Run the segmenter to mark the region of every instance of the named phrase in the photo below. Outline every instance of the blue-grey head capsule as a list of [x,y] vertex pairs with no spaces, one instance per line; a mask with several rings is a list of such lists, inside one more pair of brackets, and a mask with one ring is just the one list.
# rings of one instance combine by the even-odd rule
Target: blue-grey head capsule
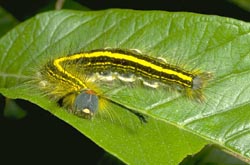
[[89,118],[90,118],[97,112],[98,108],[98,97],[94,92],[84,91],[78,95],[75,100],[74,104],[74,108],[73,113],[80,117]]

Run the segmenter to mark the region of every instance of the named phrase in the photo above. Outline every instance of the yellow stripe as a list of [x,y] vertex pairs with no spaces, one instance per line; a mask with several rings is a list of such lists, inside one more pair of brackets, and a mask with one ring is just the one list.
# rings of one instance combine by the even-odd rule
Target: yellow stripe
[[159,72],[162,72],[171,75],[175,75],[181,78],[182,80],[191,82],[193,78],[189,76],[183,74],[170,69],[165,69],[161,67],[151,63],[145,60],[141,59],[139,59],[131,55],[128,55],[119,53],[115,53],[108,51],[98,51],[89,53],[84,53],[76,54],[71,56],[63,57],[57,60],[58,61],[57,63],[63,62],[63,61],[80,59],[81,58],[86,57],[90,58],[95,57],[99,57],[106,56],[111,58],[120,59],[124,59],[128,61],[134,62],[147,67],[150,67],[155,70]]
[[[167,69],[160,66],[154,64],[144,59],[137,58],[137,57],[130,54],[124,54],[116,52],[108,51],[109,50],[105,50],[101,51],[95,51],[87,53],[82,53],[64,57],[59,58],[55,60],[54,60],[53,64],[57,69],[60,72],[70,78],[75,80],[81,87],[77,87],[80,88],[85,89],[89,88],[79,79],[64,69],[61,64],[63,62],[71,61],[76,60],[83,58],[94,58],[103,57],[103,56],[116,59],[129,61],[130,62],[137,63],[142,66],[147,67],[149,67],[158,72],[160,72],[164,73],[168,75],[173,75],[178,77],[182,80],[171,79],[171,81],[175,82],[181,85],[188,87],[192,87],[190,84],[192,84],[193,78],[192,76],[185,75],[184,73],[176,71],[171,68],[167,68]],[[159,78],[159,75],[155,75],[147,72],[139,68],[136,68],[147,75],[151,76],[153,78]],[[116,64],[114,64],[120,68],[129,68],[134,69],[131,67]],[[72,84],[76,83],[74,82],[70,82],[70,80],[67,80],[62,77],[59,77],[62,79]],[[104,65],[108,65],[113,63],[111,62],[105,62],[101,63]],[[188,84],[185,82],[191,82]],[[165,79],[164,75],[162,78]]]
[[78,90],[82,88],[78,86],[78,85],[71,81],[63,77],[62,76],[55,73],[49,68],[48,69],[48,74],[49,72],[52,76],[57,78],[63,81],[67,82],[72,85],[73,88],[75,88],[75,90]]
[[[83,89],[87,89],[87,86],[79,79],[70,73],[65,70],[60,64],[60,61],[61,63],[62,59],[64,59],[67,57],[62,57],[64,58],[61,58],[54,60],[53,64],[57,69],[58,71],[65,75],[67,75],[67,77],[74,79]],[[72,84],[76,84],[75,83],[70,81],[71,80],[66,80],[69,82]],[[65,80],[67,79],[63,79]]]

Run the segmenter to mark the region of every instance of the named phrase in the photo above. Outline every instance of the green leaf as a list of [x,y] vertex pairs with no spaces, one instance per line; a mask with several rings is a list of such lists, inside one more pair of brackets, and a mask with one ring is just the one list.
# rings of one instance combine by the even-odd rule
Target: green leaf
[[0,36],[4,35],[5,33],[19,23],[18,22],[12,15],[11,15],[0,6],[0,28],[1,26],[0,31]]
[[[214,143],[238,156],[246,161],[250,161],[250,134],[249,87],[250,51],[250,24],[232,19],[188,13],[172,13],[160,11],[111,10],[88,12],[62,10],[50,12],[38,15],[23,23],[6,35],[0,41],[0,92],[10,98],[21,98],[37,104],[71,125],[77,129],[107,151],[126,163],[131,164],[178,164],[188,155],[196,153],[207,144]],[[203,90],[207,99],[204,104],[199,104],[176,92],[169,90],[148,89],[144,87],[132,88],[128,86],[122,86],[112,90],[107,94],[110,99],[124,106],[124,108],[111,103],[108,104],[108,112],[97,116],[92,120],[82,119],[68,113],[46,97],[38,93],[38,84],[29,87],[25,82],[33,79],[40,67],[50,59],[69,54],[107,47],[126,49],[138,49],[144,53],[152,56],[164,58],[171,63],[178,64],[188,69],[196,69],[214,73],[214,79],[208,83],[208,87]],[[148,123],[142,125],[137,118],[127,111],[125,107],[138,111],[148,116]],[[108,117],[109,113],[113,117]]]

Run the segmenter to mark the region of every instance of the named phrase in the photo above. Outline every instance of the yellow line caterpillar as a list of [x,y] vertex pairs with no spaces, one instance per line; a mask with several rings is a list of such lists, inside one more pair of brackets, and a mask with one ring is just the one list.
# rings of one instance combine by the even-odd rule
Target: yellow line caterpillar
[[[207,72],[191,71],[185,70],[180,67],[168,63],[163,60],[146,55],[143,55],[135,51],[131,51],[119,49],[99,49],[70,55],[62,57],[49,61],[42,69],[40,73],[43,87],[47,92],[57,100],[60,100],[62,105],[69,109],[78,116],[90,118],[97,112],[98,106],[98,93],[94,87],[96,81],[109,81],[118,80],[132,83],[140,80],[144,85],[152,88],[156,88],[159,86],[168,86],[174,85],[178,86],[178,90],[183,91],[189,97],[199,102],[204,102],[204,96],[202,91],[207,81],[211,78],[211,74]],[[141,117],[139,113],[131,111],[139,117]]]

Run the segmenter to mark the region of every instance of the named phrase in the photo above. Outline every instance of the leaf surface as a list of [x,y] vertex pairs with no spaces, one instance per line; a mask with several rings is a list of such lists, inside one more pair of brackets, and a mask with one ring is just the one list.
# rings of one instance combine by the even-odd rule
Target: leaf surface
[[[71,125],[87,136],[100,146],[123,161],[130,164],[178,164],[187,156],[197,152],[207,144],[214,143],[238,155],[247,162],[250,158],[250,127],[249,94],[250,44],[250,24],[232,19],[188,13],[171,13],[159,11],[107,10],[102,11],[86,12],[63,10],[40,14],[19,25],[0,40],[0,92],[10,98],[21,98],[37,104]],[[204,104],[199,104],[174,90],[167,90],[149,89],[144,87],[132,88],[126,85],[110,91],[107,97],[125,107],[118,106],[109,102],[108,107],[108,112],[112,117],[98,115],[92,120],[85,120],[68,113],[64,109],[60,108],[51,100],[37,92],[39,84],[35,84],[31,87],[27,85],[26,81],[32,80],[39,70],[48,60],[74,53],[107,47],[125,49],[137,49],[148,55],[163,58],[169,62],[191,70],[198,69],[205,72],[212,72],[214,77],[203,91],[207,99]],[[132,114],[126,111],[126,107],[145,114],[148,118],[148,122],[143,124]]]

